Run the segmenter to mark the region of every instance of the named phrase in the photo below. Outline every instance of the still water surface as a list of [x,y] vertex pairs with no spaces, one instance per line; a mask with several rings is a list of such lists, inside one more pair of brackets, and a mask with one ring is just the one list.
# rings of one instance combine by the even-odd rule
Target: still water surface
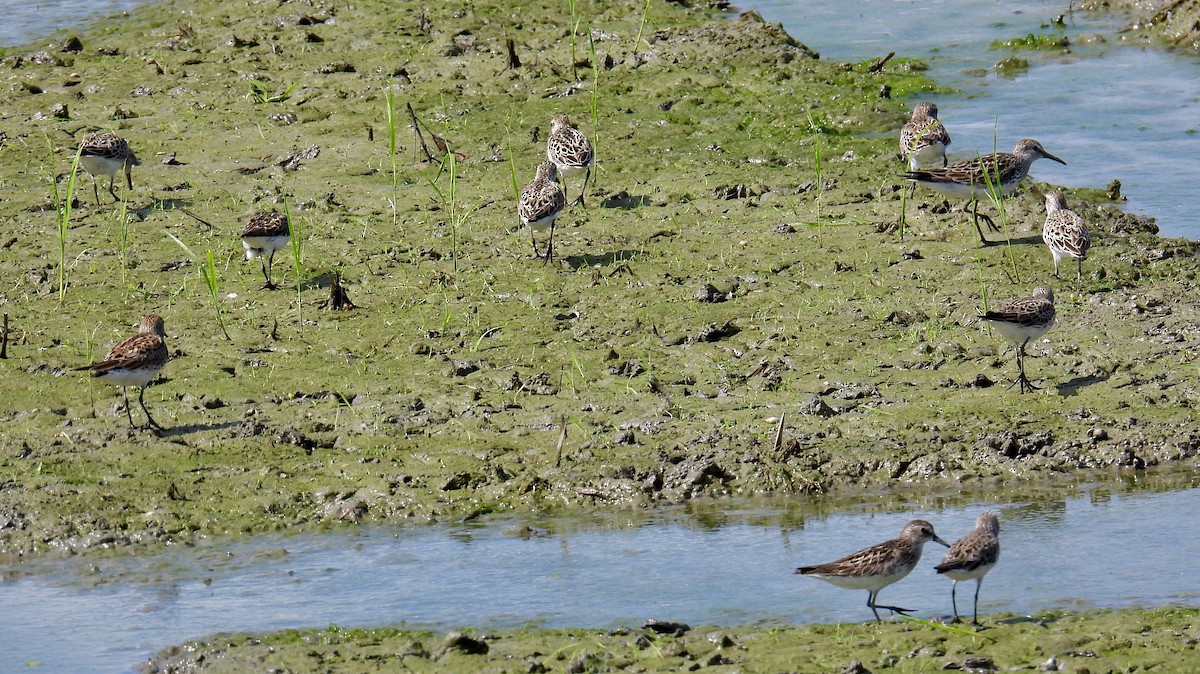
[[[865,591],[851,591],[792,574],[796,566],[822,562],[895,536],[909,518],[926,518],[950,541],[968,532],[980,511],[999,510],[1002,522],[1002,559],[983,584],[981,613],[1199,603],[1200,537],[1189,534],[1200,517],[1200,487],[1155,493],[1106,484],[1061,489],[1067,495],[1030,501],[879,513],[870,503],[834,514],[813,515],[813,503],[781,500],[748,504],[728,501],[705,512],[672,511],[521,521],[539,532],[528,539],[506,534],[513,520],[428,528],[369,526],[327,533],[261,537],[237,543],[214,543],[135,557],[83,562],[46,561],[0,570],[0,671],[15,671],[34,661],[41,671],[125,672],[159,648],[220,631],[265,631],[296,627],[411,625],[448,629],[469,626],[495,629],[533,624],[554,627],[635,626],[650,618],[700,624],[787,624],[870,620]],[[950,611],[949,582],[932,571],[945,549],[930,543],[920,566],[905,580],[883,591],[884,602],[912,608],[919,617],[947,616]],[[960,594],[960,608],[969,612],[972,582]]]
[[149,0],[6,0],[3,4],[3,18],[0,22],[0,46],[24,45],[40,37],[51,35],[56,31],[81,27],[94,20],[127,11],[141,4],[145,4]]
[[[1049,26],[1069,6],[1065,0],[838,0],[750,0],[740,6],[757,9],[767,21],[782,22],[791,35],[828,59],[853,62],[876,59],[890,52],[927,61],[933,79],[957,92],[922,95],[921,99],[935,101],[952,137],[951,161],[999,150],[1008,152],[1020,138],[1035,138],[1069,165],[1043,161],[1034,165],[1034,179],[1074,187],[1102,188],[1114,178],[1121,181],[1130,212],[1155,216],[1163,236],[1200,239],[1200,220],[1193,212],[1195,187],[1200,181],[1200,60],[1186,55],[1123,45],[1116,41],[1088,45],[1085,35],[1112,32],[1121,25],[1110,18],[1097,19],[1078,14],[1067,15],[1064,29]],[[992,41],[1024,37],[1029,34],[1065,34],[1073,45],[1068,55],[1021,51],[1014,54],[1030,61],[1032,68],[1016,77],[999,77],[992,67],[1011,52],[988,48]]]

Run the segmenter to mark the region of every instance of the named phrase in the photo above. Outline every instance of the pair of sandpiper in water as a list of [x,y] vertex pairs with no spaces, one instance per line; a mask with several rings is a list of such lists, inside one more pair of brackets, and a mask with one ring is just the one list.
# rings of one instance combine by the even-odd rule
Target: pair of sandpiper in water
[[[915,183],[950,197],[970,200],[974,223],[983,245],[990,245],[979,224],[978,199],[982,194],[997,199],[1012,193],[1028,174],[1033,161],[1046,158],[1066,165],[1065,161],[1047,152],[1038,141],[1030,139],[1019,140],[1011,153],[995,153],[947,165],[945,150],[951,141],[949,134],[939,119],[936,104],[925,102],[917,105],[900,135],[901,154],[908,160],[910,170],[902,175]],[[1024,346],[1048,332],[1055,322],[1054,294],[1051,288],[1040,285],[1030,296],[1015,299],[981,315],[1015,348],[1018,369],[1019,392],[1035,389],[1024,372]],[[1054,190],[1044,195],[1047,211],[1041,237],[1053,256],[1054,276],[1058,279],[1060,261],[1067,256],[1077,261],[1077,279],[1082,277],[1082,264],[1091,245],[1090,234],[1082,218],[1068,208],[1062,191]],[[985,214],[984,219],[993,230],[999,230]],[[921,168],[939,162],[941,167]]]
[[834,562],[798,568],[795,573],[819,578],[840,587],[869,590],[867,605],[873,612],[877,621],[881,620],[878,611],[880,607],[906,616],[910,609],[877,604],[878,594],[883,588],[904,578],[915,568],[921,557],[924,544],[932,540],[950,548],[940,564],[935,567],[936,572],[952,579],[952,601],[955,622],[959,620],[956,598],[956,585],[960,580],[976,580],[973,624],[978,625],[978,597],[983,578],[998,562],[1000,552],[999,537],[1000,526],[998,517],[990,511],[978,516],[974,530],[950,545],[937,536],[932,525],[924,520],[913,520],[906,525],[898,538],[855,552]]

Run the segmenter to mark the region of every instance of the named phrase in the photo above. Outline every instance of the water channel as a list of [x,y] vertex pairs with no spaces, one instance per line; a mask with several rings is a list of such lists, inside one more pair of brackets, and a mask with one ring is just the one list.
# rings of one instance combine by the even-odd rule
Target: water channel
[[[436,628],[595,627],[637,626],[649,618],[713,625],[782,624],[867,620],[866,592],[846,590],[792,574],[795,566],[826,561],[895,536],[910,518],[926,518],[950,541],[968,532],[978,514],[991,508],[1002,518],[1002,559],[983,584],[981,613],[1192,604],[1200,598],[1193,560],[1200,556],[1200,537],[1179,535],[1200,518],[1200,477],[1142,475],[1119,481],[1047,488],[1027,500],[941,505],[943,498],[925,497],[898,509],[881,510],[875,498],[831,512],[820,500],[796,499],[709,502],[685,507],[552,518],[508,519],[428,527],[370,526],[200,544],[135,556],[77,560],[46,560],[0,569],[0,671],[15,671],[35,662],[41,671],[126,672],[161,647],[221,631],[266,631],[299,627],[407,626]],[[950,615],[949,582],[932,571],[945,549],[931,543],[921,564],[909,577],[883,591],[884,602],[914,609],[918,618]],[[969,610],[972,583],[960,595],[960,609]]]

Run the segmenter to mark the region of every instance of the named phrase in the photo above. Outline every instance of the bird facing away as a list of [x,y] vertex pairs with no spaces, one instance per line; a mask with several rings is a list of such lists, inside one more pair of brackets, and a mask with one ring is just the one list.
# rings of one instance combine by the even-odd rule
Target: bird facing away
[[1061,190],[1054,190],[1045,194],[1047,214],[1042,233],[1042,238],[1052,254],[1054,266],[1054,276],[1058,279],[1060,260],[1064,257],[1074,258],[1077,262],[1077,280],[1082,278],[1081,264],[1086,258],[1091,245],[1090,233],[1081,217],[1067,207],[1065,196]]
[[974,579],[977,583],[975,594],[975,606],[973,624],[978,626],[978,596],[983,577],[997,564],[1000,553],[1000,545],[998,537],[1000,526],[997,515],[992,512],[986,512],[978,516],[974,530],[959,539],[952,545],[940,564],[935,567],[937,573],[945,575],[952,580],[952,603],[954,610],[954,623],[960,620],[957,609],[955,593],[957,581]]
[[801,567],[796,570],[797,574],[815,577],[841,587],[852,589],[867,589],[869,593],[867,605],[873,612],[877,621],[881,621],[877,609],[882,608],[906,615],[911,609],[876,604],[878,594],[881,589],[900,580],[909,574],[920,560],[924,544],[931,540],[948,547],[947,543],[937,536],[932,525],[925,520],[912,520],[904,527],[899,537],[859,551],[830,563]]
[[148,314],[141,321],[138,333],[113,346],[102,361],[75,370],[90,370],[92,375],[111,385],[122,387],[128,419],[131,427],[138,428],[133,422],[127,394],[127,386],[139,386],[138,400],[147,418],[147,428],[152,427],[161,430],[161,426],[153,420],[144,402],[144,390],[168,361],[169,355],[165,340],[165,329],[163,319],[155,314]]
[[114,197],[114,202],[118,200],[114,188],[115,175],[123,170],[127,180],[128,188],[132,190],[131,170],[133,166],[140,165],[140,161],[130,148],[126,140],[112,133],[104,132],[86,136],[78,149],[80,165],[93,177],[94,195],[99,206],[98,189],[96,185],[96,175],[104,175],[110,178],[109,192]]
[[267,283],[262,288],[272,290],[278,288],[271,280],[270,272],[273,265],[273,257],[276,251],[289,245],[290,241],[290,231],[287,217],[283,214],[273,211],[260,213],[252,217],[244,227],[241,237],[248,261],[259,257]]
[[[543,257],[544,263],[551,262],[553,255],[554,222],[565,207],[565,196],[558,183],[556,166],[549,160],[538,165],[535,179],[522,191],[518,205],[518,213],[523,223],[529,226],[535,257]],[[538,252],[534,231],[543,231],[549,228],[550,234],[544,257]]]
[[585,205],[584,201],[587,185],[595,159],[592,145],[586,136],[572,125],[567,115],[559,114],[551,118],[551,131],[547,145],[547,159],[554,164],[563,181],[565,194],[565,183],[570,174],[585,171],[585,178],[580,194],[575,203],[581,206]]
[[909,120],[903,127],[900,134],[900,144],[901,154],[908,163],[911,170],[916,170],[924,166],[947,165],[945,150],[952,140],[945,127],[938,119],[938,107],[932,102],[923,102],[916,105]]
[[[1065,161],[1047,152],[1037,140],[1024,139],[1017,142],[1012,153],[995,153],[967,160],[942,168],[917,169],[904,172],[903,177],[951,198],[969,199],[972,203],[976,229],[984,246],[990,243],[984,236],[978,222],[979,215],[975,207],[978,197],[998,193],[1006,196],[1012,193],[1027,175],[1033,162],[1041,158],[1046,158],[1066,165]],[[999,230],[985,214],[985,219],[993,230]]]
[[1012,300],[1004,304],[996,310],[983,313],[982,318],[987,321],[1006,339],[1013,344],[1016,350],[1019,375],[1016,383],[1020,383],[1020,392],[1037,389],[1028,380],[1023,363],[1025,345],[1031,340],[1038,339],[1051,329],[1055,321],[1054,294],[1049,287],[1042,286],[1035,289],[1031,296]]

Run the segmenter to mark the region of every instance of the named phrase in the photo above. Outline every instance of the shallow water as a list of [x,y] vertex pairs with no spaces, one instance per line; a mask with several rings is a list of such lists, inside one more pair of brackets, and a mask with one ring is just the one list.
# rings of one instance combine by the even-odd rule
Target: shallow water
[[[13,671],[35,662],[42,671],[125,672],[159,648],[219,631],[265,631],[296,627],[411,625],[439,628],[588,627],[635,626],[650,618],[700,624],[790,624],[871,619],[865,594],[792,574],[798,565],[828,561],[854,550],[895,536],[909,518],[928,518],[948,542],[968,532],[980,511],[999,510],[1002,518],[1002,560],[983,585],[980,612],[1031,613],[1042,609],[1195,604],[1200,596],[1190,561],[1200,555],[1200,538],[1180,535],[1200,517],[1200,487],[1150,494],[1134,484],[1060,487],[1064,497],[879,513],[872,504],[830,515],[813,515],[814,503],[781,500],[642,513],[515,522],[507,520],[420,529],[374,526],[320,534],[265,536],[249,541],[176,549],[149,555],[93,561],[45,561],[4,569],[0,590],[0,671]],[[882,593],[882,602],[913,608],[919,618],[949,615],[949,582],[932,572],[944,549],[931,543],[917,571]],[[517,524],[533,526],[537,534],[525,539],[505,531]],[[974,584],[965,583],[958,606],[969,612]]]
[[[999,77],[991,68],[1010,52],[988,49],[993,40],[1056,32],[1047,25],[1068,5],[1060,0],[1017,0],[1006,2],[971,0],[844,0],[838,3],[786,0],[754,0],[741,6],[757,9],[766,20],[782,22],[791,35],[831,60],[870,61],[891,52],[926,59],[933,78],[959,92],[921,96],[936,103],[952,137],[951,161],[999,149],[1007,152],[1019,138],[1037,138],[1050,151],[1068,162],[1067,167],[1044,160],[1034,165],[1033,178],[1071,187],[1103,188],[1112,179],[1120,179],[1130,212],[1155,216],[1163,236],[1200,239],[1200,222],[1190,213],[1190,200],[1178,198],[1200,181],[1200,122],[1200,62],[1191,56],[1113,44],[1081,45],[1080,35],[1112,31],[1120,24],[1076,15],[1068,17],[1065,33],[1074,46],[1067,56],[1021,50],[1015,54],[1030,61],[1032,68],[1016,77]],[[952,30],[932,31],[934,26],[950,26]],[[988,70],[982,77],[969,71]]]
[[143,4],[149,0],[11,0],[4,4],[4,20],[0,22],[0,46],[23,45],[41,36],[49,36],[57,31],[84,25],[93,20],[127,11],[138,5]]

